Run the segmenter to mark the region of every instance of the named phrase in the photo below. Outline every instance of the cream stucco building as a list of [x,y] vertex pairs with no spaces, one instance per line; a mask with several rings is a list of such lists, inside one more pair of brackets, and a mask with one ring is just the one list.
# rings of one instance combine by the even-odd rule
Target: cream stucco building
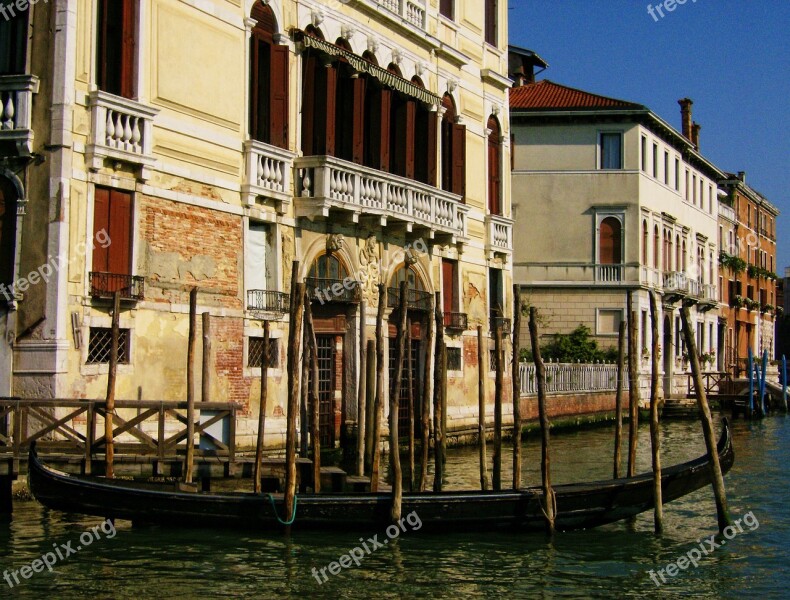
[[211,313],[210,400],[239,402],[244,411],[237,429],[242,442],[253,438],[259,397],[261,321],[269,318],[278,347],[271,360],[266,444],[277,445],[284,440],[286,314],[292,260],[298,260],[313,300],[319,337],[322,439],[333,446],[356,430],[362,339],[373,340],[378,282],[394,289],[403,278],[409,282],[414,356],[414,384],[419,406],[424,391],[427,311],[435,293],[441,291],[450,361],[448,420],[451,430],[477,421],[477,324],[488,338],[491,322],[512,311],[512,245],[506,3],[421,0],[300,1],[284,0],[52,0],[38,3],[1,24],[0,91],[4,113],[0,130],[3,282],[11,293],[0,300],[0,396],[103,399],[108,369],[109,295],[122,290],[121,351],[117,398],[151,400],[184,400],[189,289],[198,286],[198,311]]

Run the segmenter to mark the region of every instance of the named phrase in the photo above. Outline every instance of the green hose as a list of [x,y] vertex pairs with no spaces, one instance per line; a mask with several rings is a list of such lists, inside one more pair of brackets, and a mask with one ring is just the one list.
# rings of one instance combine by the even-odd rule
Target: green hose
[[294,523],[295,519],[298,500],[297,495],[294,495],[294,501],[292,514],[289,520],[285,521],[280,518],[278,514],[275,502],[274,496],[270,494],[268,495],[272,505],[273,511],[278,522],[284,526],[288,526]]

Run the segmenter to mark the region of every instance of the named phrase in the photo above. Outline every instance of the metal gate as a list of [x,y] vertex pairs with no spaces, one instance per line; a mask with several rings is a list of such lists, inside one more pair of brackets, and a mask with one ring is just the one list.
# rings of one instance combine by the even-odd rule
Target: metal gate
[[[412,391],[414,402],[415,436],[419,436],[421,432],[421,423],[422,391],[419,355],[421,347],[421,341],[414,338],[411,342],[412,349],[410,366],[404,356],[404,370],[401,383],[399,397],[398,431],[400,439],[408,439],[410,417],[408,391],[408,369],[411,368],[412,376]],[[394,382],[396,367],[396,355],[395,340],[391,338],[389,358],[389,381]]]
[[320,442],[322,447],[334,447],[335,400],[335,354],[334,350],[335,340],[335,335],[317,335],[316,340],[318,351],[318,361],[319,383],[318,387],[319,401],[319,422]]

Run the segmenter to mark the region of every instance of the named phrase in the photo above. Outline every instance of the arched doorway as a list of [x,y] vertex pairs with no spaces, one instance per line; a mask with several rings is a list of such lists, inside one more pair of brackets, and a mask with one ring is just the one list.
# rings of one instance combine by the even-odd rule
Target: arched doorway
[[14,326],[10,313],[10,304],[13,299],[13,292],[12,287],[16,258],[17,211],[18,192],[8,179],[0,176],[0,286],[0,320],[0,396],[10,396],[13,365],[13,352],[8,333],[13,333]]
[[663,343],[662,347],[664,368],[664,399],[671,397],[672,392],[673,366],[673,353],[672,342],[673,338],[672,325],[672,320],[670,315],[665,315],[663,329]]

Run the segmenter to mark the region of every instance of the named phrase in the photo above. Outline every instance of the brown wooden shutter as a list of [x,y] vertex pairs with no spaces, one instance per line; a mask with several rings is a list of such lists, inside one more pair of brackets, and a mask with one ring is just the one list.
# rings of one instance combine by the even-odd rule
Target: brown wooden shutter
[[485,0],[485,41],[493,45],[497,46],[497,0]]
[[358,164],[363,164],[364,160],[365,116],[366,80],[363,76],[353,79],[353,108],[352,161]]
[[[93,226],[94,240],[99,239],[104,239],[110,235],[109,215],[110,205],[110,191],[105,188],[100,188],[96,187],[94,195],[94,219]],[[92,255],[92,270],[96,272],[109,272],[109,248],[104,248],[99,244],[95,244]],[[112,244],[112,239],[110,236],[110,247]],[[99,232],[104,232],[100,236]]]
[[108,272],[126,275],[130,274],[131,260],[131,193],[111,189],[110,195],[109,218],[109,233],[111,241],[109,247]]
[[304,60],[302,111],[302,151],[305,156],[315,155],[314,135],[316,124],[315,125],[316,105],[316,74],[317,62],[316,57],[310,52]]
[[270,47],[271,53],[270,76],[270,100],[269,113],[270,143],[281,148],[288,149],[289,72],[289,47],[282,45],[274,45]]
[[136,0],[123,0],[123,10],[121,40],[121,63],[120,67],[121,73],[121,96],[128,98],[133,98],[135,94],[135,62],[137,41],[136,40]]
[[405,103],[404,118],[404,175],[408,178],[413,179],[415,174],[415,146],[416,133],[415,129],[416,125],[416,104],[414,100],[410,100]]
[[488,152],[488,202],[490,214],[497,215],[501,215],[500,196],[500,148],[497,140],[494,139],[495,134],[489,135]]
[[466,151],[466,130],[465,125],[453,124],[451,137],[452,145],[452,192],[461,196],[465,196],[465,183],[466,171],[465,167]]
[[443,308],[445,313],[458,311],[458,300],[456,288],[457,268],[457,263],[450,260],[442,260],[442,292]]
[[388,89],[382,89],[380,93],[380,135],[380,153],[378,169],[388,171],[390,168],[392,158],[390,152],[390,130],[392,91]]
[[427,183],[433,186],[437,186],[437,119],[433,112],[426,112],[427,118],[427,137],[425,142],[427,153]]
[[324,120],[325,125],[324,152],[327,155],[335,155],[336,139],[336,124],[335,120],[336,110],[336,98],[338,74],[336,67],[324,67],[325,73]]

